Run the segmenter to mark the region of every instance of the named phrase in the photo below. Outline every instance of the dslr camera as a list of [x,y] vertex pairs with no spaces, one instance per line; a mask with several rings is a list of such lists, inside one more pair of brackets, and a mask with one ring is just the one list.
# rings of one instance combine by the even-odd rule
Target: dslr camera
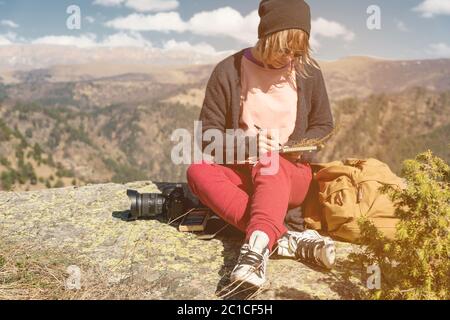
[[141,218],[162,218],[168,221],[175,219],[185,213],[187,201],[183,188],[180,183],[175,185],[167,186],[162,189],[162,193],[139,193],[138,191],[129,189],[127,191],[127,195],[131,201],[131,209],[127,220],[135,220]]

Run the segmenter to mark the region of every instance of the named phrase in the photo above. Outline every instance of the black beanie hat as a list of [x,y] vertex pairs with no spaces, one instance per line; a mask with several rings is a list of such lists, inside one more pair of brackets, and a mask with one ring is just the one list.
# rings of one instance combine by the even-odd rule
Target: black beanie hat
[[287,29],[301,29],[310,35],[311,27],[311,17],[309,5],[303,0],[262,0],[260,3],[258,12],[261,19],[258,29],[258,37],[259,39],[272,33],[275,32]]

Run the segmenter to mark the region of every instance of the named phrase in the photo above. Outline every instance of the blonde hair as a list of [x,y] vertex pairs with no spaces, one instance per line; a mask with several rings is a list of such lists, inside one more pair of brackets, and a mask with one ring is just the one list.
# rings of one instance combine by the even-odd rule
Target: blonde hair
[[[281,52],[286,49],[292,52],[301,52],[301,56],[297,58],[293,58],[293,67],[295,65],[296,73],[306,78],[310,76],[306,69],[306,64],[320,69],[319,65],[311,58],[312,54],[308,34],[304,31],[300,29],[287,29],[272,33],[264,37],[260,38],[256,44],[256,49],[264,63],[268,65],[268,62],[273,61],[280,57]],[[291,72],[292,70],[292,64],[291,66]]]

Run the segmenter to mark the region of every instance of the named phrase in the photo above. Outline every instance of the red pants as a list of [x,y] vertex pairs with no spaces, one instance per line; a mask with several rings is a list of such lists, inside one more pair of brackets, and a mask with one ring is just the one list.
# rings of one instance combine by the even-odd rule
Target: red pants
[[301,205],[305,198],[312,178],[311,168],[309,164],[295,163],[288,160],[276,153],[279,160],[279,166],[277,172],[273,174],[261,174],[261,168],[270,164],[265,165],[258,161],[256,165],[246,164],[220,164],[204,161],[190,165],[187,170],[187,181],[192,192],[208,207],[224,220],[246,233],[247,240],[254,230],[260,230],[266,233],[270,238],[269,247],[271,251],[274,244],[287,230],[284,224],[284,220],[288,210]]

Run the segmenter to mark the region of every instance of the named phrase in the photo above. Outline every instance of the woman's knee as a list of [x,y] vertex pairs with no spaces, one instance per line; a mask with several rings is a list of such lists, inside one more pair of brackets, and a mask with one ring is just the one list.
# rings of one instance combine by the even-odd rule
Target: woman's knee
[[212,164],[208,162],[204,161],[203,161],[199,163],[194,163],[190,165],[189,166],[186,171],[186,178],[188,183],[191,187],[192,191],[196,192],[195,191],[195,185],[201,184],[203,182],[210,176],[210,171],[212,167]]
[[189,165],[186,172],[186,177],[188,181],[194,181],[200,178],[204,175],[205,170],[209,165],[209,164],[203,161],[200,163],[194,163]]

